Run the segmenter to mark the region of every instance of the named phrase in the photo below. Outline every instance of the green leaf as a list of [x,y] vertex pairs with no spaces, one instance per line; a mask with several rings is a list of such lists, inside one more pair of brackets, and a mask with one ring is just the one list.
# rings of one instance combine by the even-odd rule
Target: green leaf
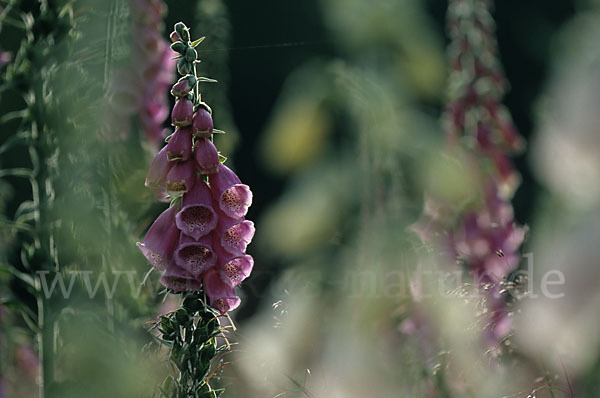
[[0,154],[1,154],[12,148],[14,146],[22,142],[25,142],[29,136],[30,135],[26,132],[21,132],[17,134],[12,136],[6,140],[2,146],[0,146]]
[[1,264],[0,267],[0,272],[2,272],[10,274],[16,277],[27,284],[28,285],[36,290],[36,284],[34,278],[30,275],[23,272],[19,271],[10,265],[6,264]]
[[166,391],[170,390],[171,385],[174,381],[173,377],[169,375],[169,376],[166,377],[162,385],[161,389],[168,390]]
[[[27,110],[18,110],[20,111],[15,111],[7,113],[3,116],[0,119],[0,124],[3,124],[13,119],[24,118],[27,116]],[[23,137],[18,137],[22,134],[20,133],[10,138],[14,139],[17,138],[21,138]],[[0,148],[0,153],[3,152]]]
[[14,168],[12,169],[4,169],[0,170],[0,178],[7,176],[24,177],[30,178],[34,176],[32,170],[25,168]]
[[191,43],[191,46],[195,48],[197,46],[204,41],[206,37],[204,36],[200,38]]
[[220,153],[218,154],[219,158],[219,162],[221,163],[225,163],[225,162],[227,159],[228,158],[224,156]]
[[18,311],[22,316],[25,322],[30,329],[35,332],[39,332],[39,328],[35,320],[37,316],[31,309],[21,302],[13,299],[9,299],[7,300],[0,300],[0,304],[5,307],[12,310]]
[[197,81],[199,82],[212,83],[217,83],[218,81],[214,79],[209,78],[200,76],[201,77],[197,77]]

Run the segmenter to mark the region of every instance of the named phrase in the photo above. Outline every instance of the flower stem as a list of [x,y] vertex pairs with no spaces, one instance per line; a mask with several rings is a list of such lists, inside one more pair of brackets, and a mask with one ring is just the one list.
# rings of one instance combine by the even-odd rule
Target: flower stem
[[41,370],[40,397],[47,398],[51,396],[50,392],[54,379],[54,350],[55,330],[54,319],[49,300],[41,295],[38,298],[39,322],[40,331],[39,335]]

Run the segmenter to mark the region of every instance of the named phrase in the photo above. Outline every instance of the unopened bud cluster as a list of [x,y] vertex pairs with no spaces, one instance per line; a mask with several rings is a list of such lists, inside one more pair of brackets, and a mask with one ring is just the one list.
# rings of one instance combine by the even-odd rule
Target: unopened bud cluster
[[456,141],[459,137],[464,137],[470,147],[492,164],[494,178],[498,183],[504,196],[513,193],[518,184],[519,178],[508,156],[524,149],[524,142],[517,131],[508,110],[501,102],[508,85],[498,58],[498,48],[495,36],[495,25],[491,13],[492,6],[489,0],[451,0],[448,7],[447,24],[448,34],[451,40],[448,50],[450,73],[449,80],[448,101],[444,117],[444,126],[450,140]]
[[161,282],[175,292],[204,290],[210,299],[211,306],[224,313],[237,307],[241,302],[235,291],[235,287],[250,274],[253,266],[253,258],[246,254],[246,248],[254,234],[254,224],[244,218],[252,201],[252,194],[248,186],[242,183],[233,171],[223,164],[223,160],[212,141],[213,129],[212,111],[209,106],[201,101],[197,91],[199,82],[212,80],[196,76],[194,66],[197,56],[195,48],[203,39],[190,42],[189,29],[179,22],[171,34],[172,49],[179,53],[177,64],[181,78],[171,87],[171,93],[176,99],[171,115],[171,122],[175,129],[174,133],[167,139],[168,143],[158,152],[150,166],[146,184],[172,200],[171,206],[161,214],[151,227],[138,247],[154,267],[164,272]]

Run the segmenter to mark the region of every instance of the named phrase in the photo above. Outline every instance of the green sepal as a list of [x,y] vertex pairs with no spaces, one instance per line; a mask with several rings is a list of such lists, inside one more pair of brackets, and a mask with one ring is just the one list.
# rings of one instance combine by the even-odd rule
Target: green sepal
[[196,47],[205,40],[206,37],[204,36],[196,40],[191,43],[191,47]]

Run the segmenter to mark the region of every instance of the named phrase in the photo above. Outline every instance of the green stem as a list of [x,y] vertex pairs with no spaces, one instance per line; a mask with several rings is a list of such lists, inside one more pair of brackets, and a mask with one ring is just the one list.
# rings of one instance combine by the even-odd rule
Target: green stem
[[54,317],[51,309],[49,300],[41,295],[38,299],[39,321],[38,321],[40,329],[39,337],[40,349],[41,373],[40,398],[49,398],[52,385],[54,381],[54,348],[55,332]]

